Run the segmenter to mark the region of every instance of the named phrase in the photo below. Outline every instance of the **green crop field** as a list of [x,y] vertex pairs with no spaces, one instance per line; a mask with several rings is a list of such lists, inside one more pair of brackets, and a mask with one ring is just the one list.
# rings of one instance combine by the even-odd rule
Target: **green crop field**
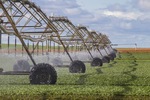
[[12,100],[18,100],[22,99],[33,100],[63,100],[61,99],[68,100],[99,100],[103,99],[108,100],[117,100],[115,99],[121,100],[119,99],[128,100],[145,100],[145,99],[149,100],[150,98],[150,53],[121,53],[115,60],[108,64],[105,64],[101,67],[91,67],[90,64],[86,64],[87,68],[86,73],[82,74],[73,74],[69,73],[68,68],[56,68],[58,76],[58,77],[56,85],[30,85],[28,77],[28,75],[13,76],[3,75],[0,76],[0,99],[7,100],[7,99]]

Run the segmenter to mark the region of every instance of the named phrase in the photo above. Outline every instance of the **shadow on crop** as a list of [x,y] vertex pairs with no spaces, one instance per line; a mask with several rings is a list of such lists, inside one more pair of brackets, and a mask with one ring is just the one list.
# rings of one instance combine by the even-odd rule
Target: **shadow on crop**
[[102,74],[103,73],[101,69],[102,68],[98,68],[96,69],[97,73],[98,74]]
[[132,91],[132,88],[129,87],[128,83],[133,81],[137,79],[137,76],[131,73],[137,70],[137,68],[135,66],[139,65],[136,63],[136,59],[132,54],[132,53],[127,52],[127,55],[130,56],[128,57],[133,59],[133,61],[131,61],[129,66],[128,66],[131,70],[123,72],[123,74],[127,75],[131,77],[129,80],[123,81],[122,81],[121,85],[119,85],[121,83],[118,83],[117,87],[118,86],[121,86],[123,89],[122,91],[118,92],[115,93],[113,98],[120,96],[121,96],[123,100],[123,96],[124,97],[126,96],[123,94],[129,93],[127,92]]
[[[91,75],[95,74],[95,73],[92,73],[88,74],[80,75],[79,78],[75,83],[79,85],[83,85],[86,84],[86,78]],[[94,70],[96,70],[96,75],[97,74],[103,74],[103,70],[102,72],[101,67],[98,67]],[[116,64],[118,62],[113,61],[113,63],[111,64]]]
[[45,93],[42,93],[42,100],[48,100],[47,96],[48,98],[47,93],[48,92],[43,92]]
[[122,57],[119,51],[118,56],[120,60]]
[[109,67],[113,67],[117,62],[118,61],[113,61],[107,66]]
[[85,75],[80,75],[79,79],[74,83],[78,85],[82,85],[86,84],[86,78],[91,75],[93,74],[83,74]]

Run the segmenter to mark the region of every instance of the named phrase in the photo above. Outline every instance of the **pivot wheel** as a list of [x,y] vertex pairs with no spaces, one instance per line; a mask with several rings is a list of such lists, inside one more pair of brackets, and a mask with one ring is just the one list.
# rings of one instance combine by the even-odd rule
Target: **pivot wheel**
[[110,54],[115,58],[116,58],[116,53],[113,52],[113,53]]
[[102,66],[103,64],[102,60],[99,58],[94,58],[91,63],[91,66],[94,66],[92,67],[97,66]]
[[85,73],[86,69],[85,65],[82,61],[76,60],[72,62],[71,63],[69,69],[70,73]]
[[43,63],[41,63],[31,69],[30,76],[29,74],[30,83],[33,84],[55,84],[57,80],[57,75],[56,71],[51,65]]
[[0,72],[3,72],[3,68],[0,68]]
[[61,59],[62,58],[57,57],[52,60],[53,66],[60,67],[64,64],[63,63]]
[[108,56],[104,56],[102,59],[103,63],[110,63],[110,58]]
[[15,71],[30,71],[30,65],[27,60],[18,60],[16,64],[14,64],[13,69]]
[[108,57],[111,58],[109,59],[113,61],[114,59],[114,55],[113,54],[109,54]]

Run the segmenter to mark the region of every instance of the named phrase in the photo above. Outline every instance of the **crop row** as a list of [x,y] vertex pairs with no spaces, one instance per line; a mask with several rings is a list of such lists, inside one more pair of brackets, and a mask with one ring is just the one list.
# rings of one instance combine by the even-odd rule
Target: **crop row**
[[149,54],[141,54],[140,58],[138,54],[130,53],[123,53],[119,59],[119,57],[115,60],[108,64],[104,64],[104,66],[102,67],[92,67],[88,64],[86,64],[87,66],[87,72],[83,74],[72,74],[68,72],[68,68],[56,68],[56,69],[58,73],[58,80],[56,85],[30,85],[29,81],[28,80],[28,75],[24,76],[0,76],[0,98],[7,99],[13,98],[16,99],[22,99],[20,98],[29,99],[41,99],[39,100],[46,99],[86,99],[109,98],[107,99],[118,98],[123,97],[128,99],[139,98],[149,98],[150,90],[150,72],[149,74],[150,66],[150,60],[145,60],[142,58],[148,58]]

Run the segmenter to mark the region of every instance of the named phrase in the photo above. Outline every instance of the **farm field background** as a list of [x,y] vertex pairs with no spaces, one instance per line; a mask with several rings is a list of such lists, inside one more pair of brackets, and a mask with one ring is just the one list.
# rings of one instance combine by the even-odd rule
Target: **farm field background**
[[89,100],[94,99],[132,99],[130,100],[137,99],[150,99],[150,54],[149,49],[145,51],[145,49],[143,49],[144,51],[140,50],[140,52],[137,50],[131,49],[133,50],[127,49],[118,49],[120,52],[115,60],[108,64],[105,64],[101,67],[91,67],[90,64],[86,64],[87,68],[86,73],[82,74],[73,74],[69,73],[68,68],[64,67],[64,68],[56,68],[58,76],[57,82],[56,85],[30,85],[28,77],[28,75],[13,76],[3,75],[0,76],[0,99],[5,99],[3,100],[12,99],[33,99],[37,100],[56,99],[65,99],[63,100],[69,99],[67,100],[74,99],[81,99],[81,100],[85,99]]

